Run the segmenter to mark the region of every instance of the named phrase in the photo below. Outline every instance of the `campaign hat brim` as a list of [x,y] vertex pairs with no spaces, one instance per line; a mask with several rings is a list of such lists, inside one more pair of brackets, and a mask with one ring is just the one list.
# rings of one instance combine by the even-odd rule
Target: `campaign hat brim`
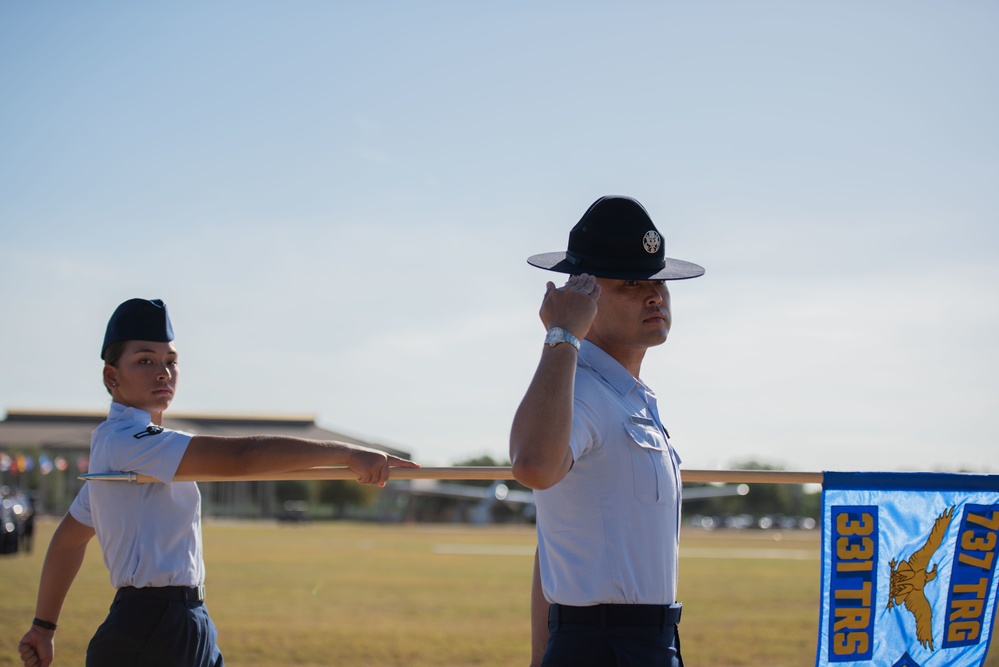
[[538,254],[529,257],[526,262],[536,267],[556,272],[575,275],[584,273],[602,278],[630,280],[680,280],[701,277],[705,272],[704,268],[692,262],[666,257],[663,266],[647,269],[619,268],[609,268],[597,266],[587,266],[582,263],[572,261],[564,251]]

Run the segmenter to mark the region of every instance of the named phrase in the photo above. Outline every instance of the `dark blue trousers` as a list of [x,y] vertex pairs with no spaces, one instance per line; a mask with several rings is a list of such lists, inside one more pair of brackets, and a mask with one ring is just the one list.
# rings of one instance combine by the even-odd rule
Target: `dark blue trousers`
[[105,621],[99,628],[89,644],[86,663],[87,667],[224,667],[223,657],[217,646],[217,631],[203,603],[133,597],[115,600]]
[[541,667],[683,667],[677,625],[669,622],[656,624],[622,624],[611,622],[569,622],[560,618],[557,609],[558,605],[552,605],[549,615],[549,639]]

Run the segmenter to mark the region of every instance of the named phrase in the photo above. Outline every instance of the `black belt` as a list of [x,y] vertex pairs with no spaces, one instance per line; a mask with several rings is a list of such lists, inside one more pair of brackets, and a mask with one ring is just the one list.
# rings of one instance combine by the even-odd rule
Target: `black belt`
[[123,587],[118,589],[114,600],[129,598],[137,598],[156,599],[192,603],[203,602],[205,598],[205,585],[191,587],[183,586],[151,587]]
[[680,603],[668,605],[628,604],[601,604],[582,607],[562,605],[556,603],[549,606],[549,620],[556,623],[604,626],[658,626],[675,625],[680,622],[682,607]]

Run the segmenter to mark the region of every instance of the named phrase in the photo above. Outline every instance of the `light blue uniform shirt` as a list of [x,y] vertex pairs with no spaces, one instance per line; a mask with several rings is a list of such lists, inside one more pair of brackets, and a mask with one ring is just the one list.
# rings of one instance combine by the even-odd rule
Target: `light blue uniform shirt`
[[85,484],[69,509],[77,521],[94,528],[114,587],[196,586],[204,583],[199,490],[194,482],[170,483],[193,435],[152,425],[150,413],[112,402],[108,419],[93,432],[88,470],[99,472],[135,472],[151,476],[163,483],[139,483],[112,481],[92,481]]
[[573,426],[570,442],[574,463],[566,477],[548,489],[535,492],[540,573],[544,595],[549,602],[578,606],[606,603],[647,604],[673,604],[676,600],[680,507],[679,458],[671,448],[660,422],[654,393],[613,358],[590,341],[582,341],[575,377]]

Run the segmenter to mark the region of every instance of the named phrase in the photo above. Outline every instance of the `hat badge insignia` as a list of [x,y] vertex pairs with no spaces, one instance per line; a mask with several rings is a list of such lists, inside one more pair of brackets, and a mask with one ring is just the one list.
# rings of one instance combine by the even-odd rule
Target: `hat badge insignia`
[[644,236],[643,241],[644,249],[650,254],[654,254],[659,250],[661,243],[661,236],[655,231],[650,229]]

